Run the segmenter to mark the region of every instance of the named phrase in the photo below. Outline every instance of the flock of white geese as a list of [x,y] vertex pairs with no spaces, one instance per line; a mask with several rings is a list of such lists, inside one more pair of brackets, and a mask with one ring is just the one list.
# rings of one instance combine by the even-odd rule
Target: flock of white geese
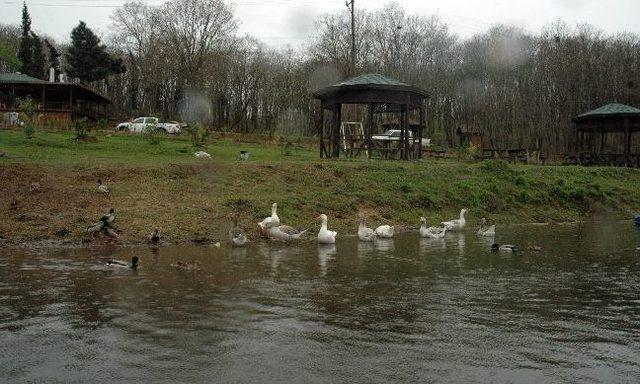
[[[277,203],[273,203],[271,209],[271,215],[259,222],[258,226],[263,236],[268,238],[287,242],[300,239],[307,231],[282,224],[277,212]],[[442,239],[448,231],[454,232],[463,230],[466,225],[465,214],[468,210],[462,209],[458,218],[440,223],[442,225],[427,227],[427,221],[424,217],[420,217],[420,224],[419,233],[421,237],[432,239]],[[389,225],[381,225],[374,229],[366,226],[364,215],[360,215],[357,234],[360,241],[372,242],[379,238],[383,239],[394,238],[394,227]],[[321,222],[316,241],[320,244],[335,244],[338,233],[328,229],[328,216],[322,213],[317,219]],[[244,231],[238,224],[238,216],[233,214],[233,227],[229,230],[229,241],[236,246],[244,246],[247,242],[247,237]],[[494,237],[496,225],[487,225],[486,219],[482,218],[477,234],[481,236]],[[518,250],[516,246],[492,244],[492,249],[511,252]]]

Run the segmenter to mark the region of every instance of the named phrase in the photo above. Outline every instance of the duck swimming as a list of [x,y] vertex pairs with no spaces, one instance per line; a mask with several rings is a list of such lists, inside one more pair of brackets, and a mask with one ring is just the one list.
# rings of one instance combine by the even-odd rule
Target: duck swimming
[[308,230],[299,230],[287,225],[281,225],[272,227],[267,230],[267,237],[278,240],[287,242],[288,241],[297,240],[301,238]]
[[370,242],[375,240],[376,238],[376,234],[374,230],[365,226],[365,219],[363,215],[360,215],[359,217],[358,236],[360,241],[366,241]]
[[381,225],[376,228],[375,231],[376,236],[380,238],[392,238],[394,235],[394,228],[393,226],[385,225]]
[[486,236],[488,237],[495,236],[495,231],[496,227],[494,223],[494,225],[487,226],[487,220],[483,217],[481,220],[479,229],[477,230],[477,234],[481,236]]
[[233,213],[232,218],[233,223],[228,233],[229,240],[234,246],[241,247],[245,245],[247,241],[246,235],[244,231],[238,224],[238,215]]
[[445,235],[447,230],[446,227],[426,227],[426,218],[422,217],[420,219],[421,225],[419,231],[420,236],[424,238],[439,239],[443,238]]
[[318,243],[323,244],[335,244],[335,238],[337,235],[337,231],[331,231],[327,229],[327,223],[328,219],[325,214],[322,214],[317,218],[321,220],[321,227],[318,234],[317,239],[318,237]]
[[279,226],[280,224],[280,220],[277,214],[277,203],[273,203],[272,205],[272,209],[271,216],[268,217],[259,222],[258,225],[260,229],[263,234],[267,234],[268,230],[273,227]]
[[469,211],[465,208],[460,211],[460,215],[458,219],[454,219],[449,221],[441,222],[442,225],[449,231],[457,231],[461,230],[465,227],[466,223],[466,221],[463,215]]
[[149,235],[147,239],[147,243],[154,246],[157,246],[160,240],[160,237],[158,228],[155,228],[153,232]]
[[120,260],[110,260],[106,262],[107,266],[123,268],[136,269],[139,267],[139,259],[137,256],[133,256],[131,262],[132,263],[128,263]]

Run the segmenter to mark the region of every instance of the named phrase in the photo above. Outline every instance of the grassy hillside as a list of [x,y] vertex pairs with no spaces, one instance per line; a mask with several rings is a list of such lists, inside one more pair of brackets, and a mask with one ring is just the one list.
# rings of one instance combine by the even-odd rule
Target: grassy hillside
[[[124,242],[139,242],[155,225],[174,242],[189,241],[197,234],[214,239],[223,238],[228,226],[226,215],[232,211],[241,212],[244,226],[253,231],[256,222],[268,214],[271,202],[278,202],[280,218],[287,224],[313,229],[319,226],[315,219],[322,212],[330,216],[330,226],[344,234],[355,233],[356,212],[365,211],[371,225],[387,223],[415,227],[421,214],[433,223],[454,217],[462,207],[470,208],[468,218],[473,226],[482,216],[502,223],[580,220],[597,206],[628,216],[640,205],[640,172],[632,169],[512,165],[497,162],[467,163],[450,160],[427,160],[412,162],[370,160],[319,160],[314,147],[295,148],[290,156],[283,156],[278,145],[267,143],[250,143],[218,139],[206,149],[214,158],[207,160],[194,158],[190,142],[182,138],[168,138],[158,145],[150,145],[141,136],[99,133],[97,143],[75,143],[72,133],[38,133],[33,142],[26,142],[21,132],[0,131],[0,152],[6,152],[0,159],[0,234],[13,242],[49,239],[76,241],[82,237],[82,230],[112,206],[117,210],[117,220]],[[113,190],[108,196],[97,193],[95,180],[99,176]],[[242,163],[236,160],[239,149],[251,151],[250,161]],[[39,183],[40,189],[30,191],[32,182]]]

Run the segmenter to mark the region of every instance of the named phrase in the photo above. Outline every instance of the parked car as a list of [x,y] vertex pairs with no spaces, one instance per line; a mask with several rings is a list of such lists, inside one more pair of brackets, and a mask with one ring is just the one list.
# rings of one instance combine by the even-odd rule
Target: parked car
[[[376,135],[372,136],[372,140],[385,141],[399,141],[401,136],[401,130],[397,129],[390,129],[386,131],[381,135]],[[430,139],[422,138],[422,146],[431,146]],[[413,132],[409,130],[408,132],[408,137],[409,141],[414,141]]]
[[117,125],[117,130],[122,131],[128,130],[129,131],[139,133],[144,132],[148,125],[155,126],[157,130],[162,131],[166,133],[175,134],[180,133],[181,129],[181,124],[174,122],[159,122],[159,119],[156,117],[139,117],[129,122],[124,122]]

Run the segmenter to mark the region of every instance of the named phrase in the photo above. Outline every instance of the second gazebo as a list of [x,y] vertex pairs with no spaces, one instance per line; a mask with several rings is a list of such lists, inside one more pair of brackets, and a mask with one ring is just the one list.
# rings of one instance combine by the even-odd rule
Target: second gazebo
[[[349,157],[356,157],[364,152],[369,158],[376,151],[384,158],[412,159],[422,157],[422,135],[425,122],[424,100],[429,96],[426,91],[379,74],[365,74],[316,91],[312,95],[321,102],[320,112],[316,122],[319,139],[320,157],[338,158],[342,149]],[[367,112],[362,132],[347,132],[342,128],[342,104],[359,104],[367,107]],[[391,113],[399,114],[398,131],[391,130],[392,134],[385,136],[374,136],[374,114]],[[418,113],[419,124],[410,124],[410,115]],[[331,111],[330,121],[325,122],[325,111]]]

